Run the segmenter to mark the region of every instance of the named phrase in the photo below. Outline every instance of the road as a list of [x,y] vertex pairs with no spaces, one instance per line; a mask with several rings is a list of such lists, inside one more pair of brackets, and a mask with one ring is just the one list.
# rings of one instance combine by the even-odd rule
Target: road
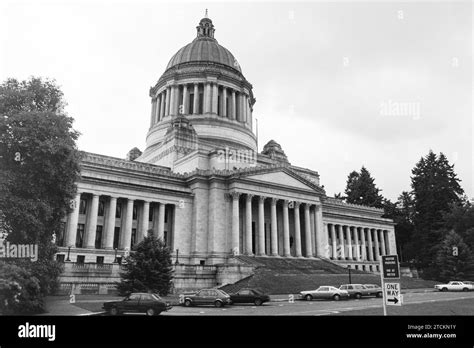
[[[212,306],[188,307],[175,306],[172,310],[160,315],[201,316],[225,316],[232,315],[243,316],[247,315],[262,316],[302,316],[341,315],[383,315],[382,306],[382,299],[376,298],[364,298],[359,300],[323,301],[305,301],[295,300],[292,304],[288,301],[266,303],[261,306],[248,305],[228,306],[224,308],[216,308]],[[408,293],[404,295],[402,307],[388,307],[389,315],[474,315],[474,292],[445,293],[437,292],[429,292],[425,293]]]

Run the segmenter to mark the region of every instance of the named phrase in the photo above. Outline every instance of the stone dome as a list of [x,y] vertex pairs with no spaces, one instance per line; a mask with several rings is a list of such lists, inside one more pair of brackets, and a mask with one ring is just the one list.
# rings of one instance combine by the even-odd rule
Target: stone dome
[[230,51],[218,43],[214,36],[214,26],[209,18],[202,18],[197,28],[197,37],[190,43],[180,49],[170,60],[166,68],[166,70],[181,64],[195,62],[197,63],[208,62],[220,64],[234,69],[241,73],[242,73],[241,69],[236,59]]

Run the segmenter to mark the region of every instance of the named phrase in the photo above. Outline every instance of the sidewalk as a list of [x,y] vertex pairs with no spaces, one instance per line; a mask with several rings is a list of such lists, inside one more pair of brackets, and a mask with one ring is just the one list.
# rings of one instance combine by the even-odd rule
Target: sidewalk
[[39,315],[46,316],[78,316],[89,315],[93,313],[93,312],[87,310],[76,306],[70,303],[69,298],[65,299],[62,295],[60,299],[58,296],[48,296],[45,300],[45,305],[46,313],[45,313]]

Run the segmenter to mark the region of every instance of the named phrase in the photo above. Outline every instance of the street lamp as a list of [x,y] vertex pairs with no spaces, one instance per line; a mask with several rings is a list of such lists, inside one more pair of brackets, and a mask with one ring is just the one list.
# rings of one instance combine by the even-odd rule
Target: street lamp
[[72,246],[68,246],[68,252],[66,261],[70,262],[71,261],[70,258],[70,251]]
[[351,266],[349,265],[347,266],[349,277],[349,284],[352,284],[351,275]]

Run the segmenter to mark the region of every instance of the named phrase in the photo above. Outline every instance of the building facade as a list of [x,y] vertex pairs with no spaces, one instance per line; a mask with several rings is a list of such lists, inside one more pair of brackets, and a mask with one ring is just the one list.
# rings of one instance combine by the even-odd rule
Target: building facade
[[382,217],[382,209],[343,203],[326,195],[316,171],[292,165],[279,144],[272,139],[259,154],[253,124],[253,111],[256,100],[251,85],[243,75],[241,67],[231,53],[217,42],[213,22],[206,16],[198,24],[196,38],[172,57],[164,73],[150,90],[151,107],[150,124],[143,153],[137,148],[132,149],[125,160],[91,153],[83,153],[81,175],[72,212],[65,221],[63,234],[56,240],[60,246],[59,258],[80,263],[108,264],[118,261],[149,233],[161,238],[175,252],[181,264],[202,266],[235,265],[237,255],[251,255],[272,257],[323,258],[362,270],[377,271],[380,255],[396,253],[394,222]]

